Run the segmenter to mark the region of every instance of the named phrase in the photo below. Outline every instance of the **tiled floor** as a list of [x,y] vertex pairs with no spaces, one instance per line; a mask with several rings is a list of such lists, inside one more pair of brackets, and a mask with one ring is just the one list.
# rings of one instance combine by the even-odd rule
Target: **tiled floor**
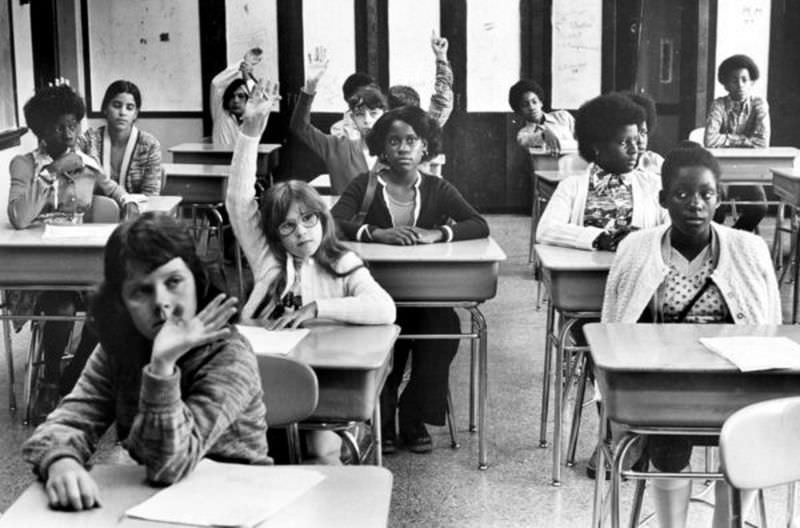
[[[593,407],[587,407],[582,425],[576,467],[563,470],[563,485],[557,489],[550,485],[552,449],[537,447],[545,312],[534,310],[536,287],[527,264],[528,216],[493,216],[489,218],[493,234],[510,258],[502,265],[497,297],[483,306],[489,329],[489,470],[477,470],[477,435],[467,432],[469,349],[464,344],[451,370],[451,382],[461,449],[451,450],[446,427],[431,429],[436,450],[430,455],[415,455],[405,451],[385,458],[385,465],[395,473],[390,526],[453,526],[586,527],[590,525],[593,482],[585,478],[585,463],[591,452],[598,424]],[[31,431],[7,413],[7,378],[5,369],[0,369],[0,502],[0,509],[5,509],[32,480],[31,471],[19,460],[19,445]],[[785,491],[768,491],[768,508],[773,526],[783,520]],[[690,513],[690,526],[710,526],[711,508],[693,504]],[[16,335],[14,348],[17,365],[21,365],[26,335]],[[625,503],[629,502],[633,485],[625,484],[623,492]],[[771,230],[763,229],[762,235],[771,241]],[[645,512],[653,510],[646,495]],[[698,453],[696,463],[703,463]]]

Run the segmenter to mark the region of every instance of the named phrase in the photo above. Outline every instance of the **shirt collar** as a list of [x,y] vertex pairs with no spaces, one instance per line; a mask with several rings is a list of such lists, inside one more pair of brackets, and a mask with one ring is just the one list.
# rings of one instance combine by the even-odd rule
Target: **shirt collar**
[[589,173],[590,183],[596,186],[599,184],[606,184],[613,178],[618,178],[621,184],[626,185],[630,185],[632,171],[621,174],[616,174],[608,172],[599,167],[596,163],[591,163],[589,166]]

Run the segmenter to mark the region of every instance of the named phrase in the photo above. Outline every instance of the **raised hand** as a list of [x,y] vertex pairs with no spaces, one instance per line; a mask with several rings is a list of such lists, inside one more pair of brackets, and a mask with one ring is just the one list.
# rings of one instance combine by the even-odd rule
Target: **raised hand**
[[83,161],[77,153],[73,152],[68,152],[68,153],[60,157],[52,162],[49,167],[50,171],[73,180],[76,174],[83,170],[84,166]]
[[438,37],[434,29],[431,35],[431,47],[435,55],[437,60],[447,60],[447,53],[449,46],[448,40],[442,37]]
[[311,94],[316,93],[317,86],[320,80],[328,68],[329,61],[327,57],[327,51],[325,47],[321,46],[315,47],[313,52],[308,54],[307,76],[305,89],[306,93]]
[[64,509],[78,511],[100,506],[98,486],[83,466],[75,459],[71,457],[63,457],[52,462],[48,468],[48,477],[45,486],[50,507],[56,509]]
[[299,309],[293,312],[284,315],[273,321],[268,322],[266,326],[268,330],[280,330],[286,328],[297,328],[305,321],[317,318],[317,306],[316,301],[303,306]]
[[226,299],[226,294],[221,294],[216,297],[201,311],[190,320],[184,320],[182,306],[176,306],[169,315],[154,339],[151,358],[151,366],[158,375],[170,375],[173,371],[175,362],[191,349],[229,336],[231,331],[227,326],[228,321],[236,311],[237,299],[233,297]]
[[402,226],[384,229],[376,229],[371,233],[373,241],[375,242],[394,245],[414,245],[419,243],[419,235],[415,229],[415,228],[407,226]]
[[246,135],[253,137],[260,137],[266,126],[270,112],[280,100],[279,83],[261,80],[256,84],[251,93],[246,104],[242,118],[242,132]]

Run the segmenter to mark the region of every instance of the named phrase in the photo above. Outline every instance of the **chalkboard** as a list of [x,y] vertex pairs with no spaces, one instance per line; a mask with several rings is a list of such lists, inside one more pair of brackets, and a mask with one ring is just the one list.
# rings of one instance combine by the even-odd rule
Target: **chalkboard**
[[105,90],[111,82],[120,79],[133,81],[142,93],[144,112],[202,112],[202,79],[201,75],[198,1],[160,0],[84,0],[86,19],[87,93],[91,112],[99,112]]
[[0,76],[0,136],[6,136],[17,131],[18,125],[18,120],[16,104],[17,100],[15,82],[15,74],[13,40],[10,0],[0,0],[0,72],[6,72]]
[[600,94],[601,90],[602,32],[602,0],[554,0],[552,14],[552,83],[551,92],[552,108],[577,109],[583,102]]

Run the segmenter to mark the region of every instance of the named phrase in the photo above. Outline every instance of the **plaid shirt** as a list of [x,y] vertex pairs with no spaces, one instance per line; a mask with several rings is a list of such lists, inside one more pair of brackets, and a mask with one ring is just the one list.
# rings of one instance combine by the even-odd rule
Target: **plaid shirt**
[[589,177],[589,183],[583,225],[597,227],[612,233],[622,227],[631,225],[633,210],[633,199],[630,180],[626,176],[608,173],[594,165]]
[[706,146],[711,148],[722,147],[751,147],[764,148],[769,146],[771,129],[768,104],[762,97],[752,96],[743,101],[734,101],[729,95],[714,100],[707,116],[704,141]]

